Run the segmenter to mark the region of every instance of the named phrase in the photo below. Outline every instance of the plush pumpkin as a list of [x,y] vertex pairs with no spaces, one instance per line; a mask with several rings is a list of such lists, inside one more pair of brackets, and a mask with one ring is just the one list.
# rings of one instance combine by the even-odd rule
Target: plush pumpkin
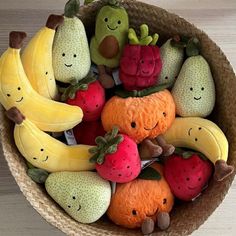
[[116,96],[112,97],[106,104],[103,110],[101,118],[103,126],[106,131],[110,131],[114,125],[115,126],[119,127],[120,132],[126,134],[132,138],[138,143],[142,142],[144,139],[148,138],[152,139],[157,137],[157,136],[166,132],[171,125],[175,118],[175,104],[172,97],[170,92],[168,90],[164,90],[144,97],[133,97],[123,98]]
[[147,179],[147,176],[137,179],[125,184],[117,184],[115,193],[112,197],[110,205],[107,212],[109,218],[116,224],[124,227],[131,228],[138,228],[142,226],[143,234],[150,234],[154,230],[154,224],[152,224],[153,227],[150,228],[150,223],[148,229],[147,226],[148,220],[158,224],[159,228],[166,229],[169,225],[169,213],[173,207],[174,201],[174,197],[163,175],[163,167],[159,164],[155,163],[151,166],[144,170],[148,173],[155,171],[160,177],[150,181],[150,175]]

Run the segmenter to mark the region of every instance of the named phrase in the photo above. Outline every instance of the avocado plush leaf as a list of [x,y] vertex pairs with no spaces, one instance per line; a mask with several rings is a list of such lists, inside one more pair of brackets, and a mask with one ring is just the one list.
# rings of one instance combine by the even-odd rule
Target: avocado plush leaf
[[151,167],[148,167],[146,168],[142,171],[138,177],[139,179],[150,180],[161,180],[161,175],[158,171]]

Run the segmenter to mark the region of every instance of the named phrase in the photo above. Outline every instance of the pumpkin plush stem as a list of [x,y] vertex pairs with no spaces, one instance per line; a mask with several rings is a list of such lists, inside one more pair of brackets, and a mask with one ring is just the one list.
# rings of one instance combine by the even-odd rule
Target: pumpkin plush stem
[[80,7],[80,0],[69,0],[66,4],[64,9],[64,13],[65,17],[72,18],[76,16],[79,11]]
[[218,160],[215,164],[215,168],[214,179],[219,182],[222,181],[234,172],[234,167],[229,165],[223,160]]
[[157,216],[157,223],[158,227],[162,230],[166,230],[170,225],[170,217],[169,213],[165,212],[159,212]]
[[155,34],[152,36],[149,35],[149,30],[148,25],[144,24],[143,23],[140,27],[140,32],[141,34],[139,38],[138,37],[134,29],[132,28],[129,29],[129,35],[128,33],[129,43],[132,45],[141,45],[145,46],[152,45],[156,45],[157,42],[159,38],[159,35],[157,34]]
[[90,162],[94,163],[103,164],[104,160],[106,154],[112,154],[116,152],[118,144],[120,144],[123,140],[123,136],[118,134],[119,131],[117,127],[113,127],[112,131],[108,132],[104,137],[100,136],[95,139],[97,146],[90,149],[89,150],[90,153],[94,155],[90,158]]
[[155,228],[155,222],[150,218],[146,218],[142,224],[141,228],[142,230],[143,235],[148,235],[152,234]]
[[99,75],[99,79],[98,79],[104,88],[107,89],[113,88],[115,85],[115,83],[112,76],[109,74],[111,73],[110,68],[107,68],[103,65],[99,65],[97,66]]

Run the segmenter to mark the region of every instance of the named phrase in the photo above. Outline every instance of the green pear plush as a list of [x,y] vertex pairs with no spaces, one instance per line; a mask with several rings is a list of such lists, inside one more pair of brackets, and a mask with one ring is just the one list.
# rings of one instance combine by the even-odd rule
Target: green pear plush
[[162,62],[162,70],[160,76],[159,74],[158,84],[161,84],[170,83],[170,86],[174,86],[173,85],[175,81],[178,76],[184,61],[184,46],[180,46],[182,45],[180,43],[179,46],[173,44],[173,39],[169,39],[166,43],[161,46],[160,51]]
[[182,67],[179,75],[176,81],[172,90],[172,94],[176,105],[176,113],[183,117],[205,117],[209,115],[212,111],[214,107],[215,103],[215,86],[210,67],[208,63],[203,56],[199,55],[199,50],[200,44],[197,38],[193,38],[188,44],[186,50],[187,54],[189,57],[184,63]]
[[65,6],[64,19],[64,23],[58,27],[55,37],[53,47],[53,67],[56,80],[66,83],[69,83],[72,79],[76,79],[78,81],[84,78],[88,74],[91,65],[91,61],[89,47],[87,38],[84,26],[80,19],[75,15],[79,12],[80,0],[69,0]]
[[45,186],[48,193],[69,215],[77,221],[81,223],[92,223],[98,220],[107,210],[109,206],[111,197],[111,188],[109,182],[101,178],[98,174],[94,172],[85,171],[83,172],[58,172],[50,174],[48,178],[46,179]]
[[90,48],[91,56],[92,61],[98,66],[99,78],[104,87],[108,88],[113,86],[111,79],[113,78],[108,73],[114,68],[118,68],[120,59],[123,48],[126,43],[128,39],[129,20],[128,15],[125,8],[121,7],[117,0],[108,0],[108,4],[102,7],[98,13],[96,18],[95,35],[91,40]]

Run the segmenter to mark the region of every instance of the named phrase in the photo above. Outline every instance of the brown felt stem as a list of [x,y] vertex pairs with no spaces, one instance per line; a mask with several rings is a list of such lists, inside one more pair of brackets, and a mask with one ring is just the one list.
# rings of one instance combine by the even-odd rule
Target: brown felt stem
[[115,85],[115,83],[112,77],[112,76],[107,73],[106,68],[104,65],[98,65],[97,68],[98,68],[99,76],[99,80],[102,85],[105,89],[109,89],[114,87]]
[[18,49],[22,48],[24,39],[28,36],[27,35],[25,32],[16,31],[12,31],[11,33],[10,31],[9,38],[9,45],[11,48]]
[[6,110],[6,116],[15,123],[17,124],[21,124],[25,119],[25,116],[21,113],[19,109],[15,107],[10,108],[7,112]]
[[60,25],[63,23],[64,19],[65,18],[61,15],[57,15],[51,14],[48,18],[48,19],[46,23],[46,27],[47,27],[54,30]]
[[167,144],[163,136],[164,135],[159,135],[156,139],[156,140],[160,147],[161,146],[163,150],[163,151],[162,155],[165,156],[169,156],[173,154],[175,150],[175,147],[173,145],[169,144]]
[[161,147],[158,145],[154,143],[149,139],[145,139],[140,145],[139,150],[139,154],[142,160],[144,160],[160,156],[161,155],[163,151],[162,147]]

